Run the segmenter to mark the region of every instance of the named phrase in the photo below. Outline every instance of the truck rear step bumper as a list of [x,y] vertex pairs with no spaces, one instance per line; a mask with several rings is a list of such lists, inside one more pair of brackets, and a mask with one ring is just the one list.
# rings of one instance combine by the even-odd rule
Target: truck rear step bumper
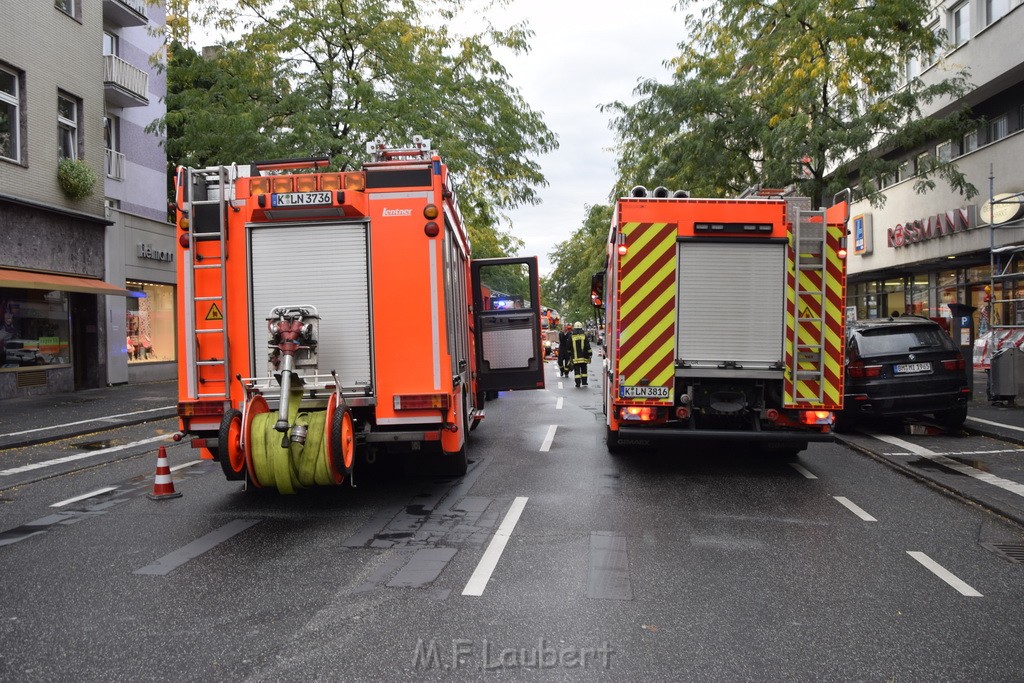
[[835,440],[834,434],[814,432],[717,430],[688,430],[665,428],[649,428],[621,426],[619,430],[619,443],[624,446],[630,445],[637,446],[682,442],[705,441],[720,441],[751,443],[791,444],[795,446],[812,442],[830,442]]

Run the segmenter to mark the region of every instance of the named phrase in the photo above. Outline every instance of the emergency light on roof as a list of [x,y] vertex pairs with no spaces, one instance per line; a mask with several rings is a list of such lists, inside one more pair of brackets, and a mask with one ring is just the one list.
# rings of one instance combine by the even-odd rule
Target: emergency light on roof
[[361,172],[344,173],[308,174],[273,176],[262,176],[250,178],[250,196],[256,197],[266,194],[283,194],[293,192],[334,191],[339,190],[364,191],[366,186],[365,174]]

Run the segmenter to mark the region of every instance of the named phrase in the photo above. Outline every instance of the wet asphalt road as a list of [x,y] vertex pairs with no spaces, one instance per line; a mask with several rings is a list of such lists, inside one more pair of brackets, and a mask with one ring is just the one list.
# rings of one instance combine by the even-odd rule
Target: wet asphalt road
[[[1022,529],[964,500],[950,497],[843,444],[815,444],[792,464],[719,448],[613,457],[604,448],[599,387],[561,386],[552,366],[547,391],[505,394],[487,405],[487,417],[472,439],[472,469],[463,479],[434,478],[397,465],[356,479],[357,487],[287,496],[246,492],[205,461],[176,471],[177,500],[150,501],[155,442],[0,478],[0,680],[388,680],[453,678],[659,680],[1020,680],[1024,569],[985,546],[1024,546]],[[79,439],[4,452],[0,467],[7,469],[85,452]],[[136,443],[175,429],[171,420],[104,432],[105,447]],[[899,452],[902,447],[870,435],[854,435],[862,451]],[[486,582],[475,580],[495,538],[505,543]],[[194,461],[194,450],[175,444],[167,450],[175,467]],[[995,447],[980,436],[948,444],[959,452]],[[53,504],[105,488],[112,490],[54,509]]]

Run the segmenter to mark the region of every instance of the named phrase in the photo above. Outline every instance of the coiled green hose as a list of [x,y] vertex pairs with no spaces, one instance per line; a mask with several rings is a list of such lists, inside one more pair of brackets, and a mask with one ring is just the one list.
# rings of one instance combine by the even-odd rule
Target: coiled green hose
[[280,493],[293,494],[299,489],[317,485],[335,485],[326,451],[326,411],[298,412],[302,393],[299,389],[291,394],[288,420],[290,426],[303,425],[307,427],[306,443],[289,442],[288,448],[282,447],[282,433],[273,428],[278,416],[275,411],[253,416],[250,438],[254,473],[257,481],[264,487],[276,486]]

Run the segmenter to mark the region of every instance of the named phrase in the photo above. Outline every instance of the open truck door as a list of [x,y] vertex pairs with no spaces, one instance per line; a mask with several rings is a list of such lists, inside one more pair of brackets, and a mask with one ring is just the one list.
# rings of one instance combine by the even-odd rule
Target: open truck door
[[471,262],[473,301],[474,331],[478,373],[477,380],[478,391],[487,392],[544,388],[543,350],[541,344],[541,305],[539,287],[538,261],[536,257],[477,259]]

